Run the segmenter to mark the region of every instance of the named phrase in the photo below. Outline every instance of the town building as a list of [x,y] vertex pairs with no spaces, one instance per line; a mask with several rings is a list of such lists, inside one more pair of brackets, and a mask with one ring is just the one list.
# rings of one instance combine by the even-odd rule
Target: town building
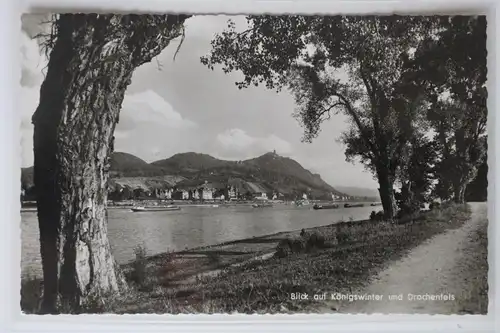
[[239,195],[239,193],[237,189],[235,187],[231,186],[230,185],[228,192],[229,201],[230,200],[237,200]]
[[332,194],[331,197],[333,201],[341,200],[342,198],[342,196],[334,194]]
[[202,190],[202,196],[203,200],[213,200],[213,190],[211,188],[207,187],[203,187]]
[[257,192],[256,194],[255,192],[253,196],[255,200],[268,200],[268,198],[267,193],[263,192]]

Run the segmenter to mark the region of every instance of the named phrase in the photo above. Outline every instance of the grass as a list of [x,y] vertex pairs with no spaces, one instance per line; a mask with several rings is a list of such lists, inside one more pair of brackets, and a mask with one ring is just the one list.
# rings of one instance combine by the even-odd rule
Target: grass
[[[323,246],[303,246],[302,250],[288,253],[283,257],[276,256],[264,261],[256,261],[237,267],[226,267],[219,275],[196,278],[193,282],[185,284],[167,284],[169,273],[179,268],[180,263],[174,260],[174,255],[166,255],[160,264],[148,264],[145,248],[136,249],[136,261],[124,271],[131,288],[125,295],[117,296],[106,302],[106,307],[95,307],[88,312],[139,313],[258,313],[315,312],[315,304],[313,300],[301,301],[291,300],[290,294],[298,292],[311,295],[326,292],[348,292],[363,285],[390,260],[401,258],[411,249],[433,236],[446,230],[461,227],[470,215],[467,205],[446,207],[423,214],[402,224],[374,221],[343,223],[322,227],[321,236],[325,240],[318,242]],[[23,310],[33,309],[37,292],[27,290],[23,292],[25,299],[22,303]],[[220,259],[210,255],[205,260],[215,263]]]
[[274,258],[265,263],[257,263],[245,267],[229,270],[217,278],[204,281],[203,297],[199,297],[200,291],[185,298],[190,303],[195,303],[205,298],[217,303],[222,312],[238,311],[251,313],[261,311],[265,312],[302,311],[312,310],[313,300],[298,302],[290,299],[290,293],[299,292],[311,295],[326,292],[348,292],[361,285],[379,268],[388,260],[400,258],[410,249],[436,234],[447,229],[461,226],[468,218],[468,213],[462,206],[458,209],[450,207],[443,211],[429,213],[425,218],[410,224],[400,225],[382,222],[351,226],[344,225],[341,231],[345,238],[337,247],[306,253],[295,254],[282,259]]

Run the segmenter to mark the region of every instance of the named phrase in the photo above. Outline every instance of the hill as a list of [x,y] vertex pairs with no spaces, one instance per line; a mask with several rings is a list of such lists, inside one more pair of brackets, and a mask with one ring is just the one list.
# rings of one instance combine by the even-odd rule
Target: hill
[[316,188],[340,194],[337,190],[322,180],[320,174],[314,174],[302,167],[299,163],[292,159],[280,156],[274,153],[268,153],[259,157],[244,161],[243,164],[257,168],[257,170],[263,170],[269,172],[274,172],[283,175],[287,175],[296,179],[312,188]]
[[126,153],[122,152],[114,152],[111,159],[110,166],[110,177],[144,177],[161,176],[168,172],[168,169],[152,165],[141,159],[131,154]]
[[253,192],[257,188],[267,191],[299,196],[305,192],[317,197],[330,198],[331,194],[345,195],[322,180],[320,175],[314,174],[302,167],[299,163],[292,159],[280,156],[274,153],[268,153],[255,158],[242,161],[230,161],[217,159],[209,155],[190,152],[175,155],[167,159],[156,161],[150,164],[160,167],[175,170],[174,174],[181,176],[196,182],[205,181],[228,184],[233,180],[239,180],[247,183],[239,188]]
[[[149,177],[162,176],[169,173],[170,170],[153,165],[150,164],[134,155],[122,152],[113,152],[110,163],[110,178],[133,177]],[[33,167],[21,168],[21,182],[24,189],[34,186],[33,171]]]
[[[116,152],[112,154],[110,169],[110,187],[127,187],[131,189],[152,190],[159,188],[168,188],[178,184],[179,187],[208,182],[215,184],[232,184],[247,192],[278,192],[290,197],[301,197],[303,193],[309,193],[312,197],[329,199],[332,194],[346,196],[343,192],[339,191],[321,179],[320,175],[314,174],[302,167],[299,163],[292,159],[280,156],[274,153],[268,153],[256,158],[243,161],[228,161],[218,159],[206,154],[201,154],[192,152],[177,154],[169,158],[149,163],[133,155],[122,152]],[[22,169],[22,188],[29,188],[33,186],[32,168]]]
[[220,160],[206,154],[197,153],[193,152],[187,152],[174,155],[170,158],[157,161],[151,163],[151,166],[162,168],[175,172],[188,173],[194,173],[213,168],[220,167],[231,164],[233,162]]

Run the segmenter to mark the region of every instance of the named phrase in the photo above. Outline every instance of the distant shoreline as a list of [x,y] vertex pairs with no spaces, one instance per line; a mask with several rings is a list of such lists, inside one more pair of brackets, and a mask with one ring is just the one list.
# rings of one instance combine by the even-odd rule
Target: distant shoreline
[[[210,208],[214,206],[221,207],[244,206],[250,206],[255,203],[254,201],[240,202],[230,202],[220,203],[216,202],[204,203],[192,203],[178,202],[172,201],[167,204],[174,205],[184,207],[205,207]],[[344,208],[341,204],[349,203],[351,204],[355,204],[359,203],[365,205],[362,207],[372,207],[375,209],[381,205],[370,206],[376,202],[344,201],[340,201],[336,202],[332,202],[339,205],[338,209]],[[134,207],[143,204],[135,203],[137,204],[123,205],[108,205],[106,209],[118,209],[129,210]],[[20,210],[21,213],[28,212],[37,212],[37,207],[22,207]],[[333,203],[330,201],[311,201],[311,204],[302,206],[303,207],[308,207],[312,208],[314,203],[325,204]],[[279,202],[273,204],[281,206],[295,206],[292,202]],[[155,205],[151,205],[151,207],[158,207]],[[357,208],[355,207],[344,207],[347,208]]]

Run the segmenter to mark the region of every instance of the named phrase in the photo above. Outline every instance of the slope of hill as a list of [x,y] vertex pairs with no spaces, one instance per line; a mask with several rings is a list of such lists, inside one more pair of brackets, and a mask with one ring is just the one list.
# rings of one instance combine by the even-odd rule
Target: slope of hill
[[[153,189],[164,187],[170,187],[177,182],[182,182],[178,185],[193,183],[200,184],[206,181],[213,183],[224,184],[238,183],[243,190],[252,192],[256,188],[263,189],[267,191],[278,192],[286,195],[301,197],[303,193],[309,193],[314,197],[330,198],[330,194],[345,195],[322,180],[320,176],[305,169],[297,162],[292,159],[280,156],[273,153],[268,153],[256,158],[238,162],[221,160],[215,158],[209,155],[190,152],[175,155],[167,159],[156,161],[150,164],[131,154],[116,151],[112,156],[110,170],[110,187],[114,188],[117,186],[141,189]],[[28,188],[32,186],[32,168],[22,169],[23,188]]]
[[110,165],[110,177],[139,177],[144,176],[148,177],[155,176],[159,176],[163,175],[168,172],[168,169],[149,164],[145,161],[131,154],[126,153],[122,152],[113,152]]
[[156,189],[172,188],[174,185],[186,179],[178,176],[158,176],[156,177],[126,177],[110,178],[108,185],[111,190],[118,188],[123,188],[127,187],[131,189],[140,189],[144,191],[150,191]]
[[[192,177],[196,179],[202,179],[210,181],[227,183],[230,179],[234,178],[241,179],[250,183],[258,183],[259,185],[276,192],[289,194],[294,193],[299,197],[305,192],[317,197],[330,198],[331,193],[339,195],[345,195],[322,180],[320,176],[313,174],[308,170],[304,169],[300,164],[292,159],[280,156],[274,153],[268,153],[259,157],[242,161],[226,161],[210,158],[211,165],[216,165],[213,167],[204,169],[193,174]],[[250,184],[244,188],[253,188]],[[184,177],[188,177],[188,173],[184,173]]]
[[[110,177],[114,178],[121,177],[147,177],[162,176],[166,174],[169,170],[152,165],[141,159],[131,154],[122,152],[114,152],[111,157],[110,166]],[[33,174],[33,167],[21,168],[21,181],[23,188],[29,188],[34,185]]]
[[268,153],[259,157],[244,161],[243,164],[256,167],[257,169],[275,172],[284,175],[290,176],[313,188],[321,189],[339,194],[339,192],[334,188],[321,179],[320,175],[314,174],[302,167],[299,163],[292,159],[280,156],[274,153]]
[[151,163],[152,166],[168,169],[174,172],[188,172],[192,173],[201,171],[212,168],[219,167],[231,164],[233,162],[220,160],[206,154],[190,152],[173,155],[172,157],[165,159],[156,161]]

